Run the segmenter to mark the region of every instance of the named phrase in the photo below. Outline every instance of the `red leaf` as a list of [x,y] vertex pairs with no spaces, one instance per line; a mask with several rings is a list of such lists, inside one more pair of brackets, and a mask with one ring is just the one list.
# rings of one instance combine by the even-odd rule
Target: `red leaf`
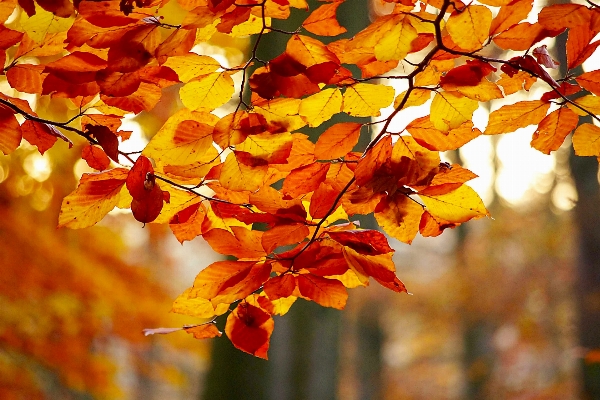
[[236,348],[245,352],[267,360],[267,352],[269,348],[269,342],[274,326],[274,322],[270,314],[266,312],[262,309],[246,302],[241,302],[228,316],[225,329],[226,334]]
[[346,230],[348,231],[328,232],[330,238],[343,245],[351,248],[359,253],[367,255],[372,255],[385,254],[395,251],[390,247],[386,238],[382,233],[372,230]]
[[118,152],[119,143],[118,139],[115,133],[108,128],[104,126],[92,125],[87,125],[84,127],[87,133],[92,135],[98,142],[108,156],[116,162],[118,163],[118,159],[119,151]]
[[105,152],[100,148],[96,146],[88,145],[82,149],[82,159],[84,159],[91,168],[101,171],[107,169],[110,164],[110,161]]

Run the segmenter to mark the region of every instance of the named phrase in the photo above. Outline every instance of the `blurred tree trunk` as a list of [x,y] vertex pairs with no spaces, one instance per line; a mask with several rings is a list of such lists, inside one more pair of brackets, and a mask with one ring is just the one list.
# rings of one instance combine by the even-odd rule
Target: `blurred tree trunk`
[[[591,351],[600,352],[600,214],[599,210],[600,202],[600,193],[597,175],[598,171],[598,161],[593,158],[572,156],[570,164],[578,195],[577,205],[574,209],[576,227],[578,231],[579,251],[577,262],[578,286],[576,291],[579,311],[579,338],[580,346],[587,352]],[[582,361],[583,384],[582,391],[582,399],[589,400],[594,399],[600,399],[600,364],[596,359],[595,363]]]
[[[577,282],[576,293],[579,318],[579,344],[586,352],[591,350],[600,351],[600,214],[599,210],[600,202],[600,189],[598,179],[598,161],[591,157],[579,157],[571,153],[569,161],[572,175],[578,195],[578,200],[574,209],[575,223],[578,234]],[[600,362],[588,363],[582,359],[582,377],[581,398],[585,400],[600,399]],[[566,46],[567,34],[563,33],[557,37],[556,44],[561,77],[566,73]],[[584,118],[580,122],[592,123],[591,118]],[[581,66],[574,72],[578,74],[583,72]]]
[[[205,378],[202,400],[248,399],[259,400],[296,400],[307,399],[332,400],[337,397],[337,377],[341,323],[341,311],[323,308],[315,304],[299,299],[287,315],[275,319],[276,327],[270,342],[269,361],[257,359],[234,348],[226,338],[214,340],[211,357],[211,366]],[[341,24],[348,29],[348,33],[331,39],[335,40],[345,37],[350,37],[369,24],[366,3],[362,0],[348,0],[339,7],[338,16]],[[257,55],[259,59],[270,60],[284,52],[289,36],[271,32],[261,39]],[[306,11],[292,9],[291,17],[286,21],[273,20],[273,27],[293,32],[308,15]],[[313,141],[326,129],[333,124],[349,120],[347,116],[339,114],[318,128],[303,128],[301,132],[309,135]],[[365,148],[370,140],[370,133],[364,128],[358,148]],[[314,0],[309,0],[310,11],[315,9],[322,4]],[[301,33],[305,35],[311,35],[306,31]],[[380,351],[375,346],[374,351]]]

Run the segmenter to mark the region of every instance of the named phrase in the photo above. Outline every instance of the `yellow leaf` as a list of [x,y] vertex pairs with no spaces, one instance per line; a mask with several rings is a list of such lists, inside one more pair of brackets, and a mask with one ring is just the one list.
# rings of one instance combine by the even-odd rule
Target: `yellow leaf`
[[389,235],[402,242],[410,244],[416,235],[419,229],[419,225],[423,211],[423,207],[407,196],[401,193],[384,198],[376,210],[382,210],[374,213],[375,218],[380,227]]
[[247,191],[255,191],[262,186],[268,169],[267,165],[262,165],[254,167],[247,166],[239,161],[234,153],[230,153],[222,165],[219,180],[222,186],[228,189],[238,191],[244,190]]
[[572,138],[575,154],[579,156],[600,156],[600,127],[587,123],[579,126],[574,133]]
[[463,96],[456,92],[438,92],[434,97],[431,106],[431,111],[430,118],[435,128],[443,132],[447,132],[451,129],[455,129],[467,121],[471,120],[473,113],[479,106],[478,102]]
[[211,111],[221,106],[229,101],[234,92],[234,83],[228,72],[216,72],[205,75],[198,79],[187,83],[180,90],[180,96],[183,104],[188,108],[194,110]]
[[477,5],[470,5],[460,12],[455,11],[448,20],[446,27],[453,41],[462,49],[468,51],[474,51],[480,49],[487,42],[492,21],[492,12],[488,7]]
[[289,310],[296,300],[297,299],[296,295],[283,298],[279,298],[275,300],[271,300],[273,307],[273,315],[285,315]]
[[457,189],[446,194],[438,195],[419,195],[422,201],[432,215],[454,223],[460,223],[465,222],[471,219],[477,219],[490,215],[477,193],[470,187],[466,185],[462,185]]
[[453,88],[447,87],[443,87],[447,90],[454,90],[471,99],[481,102],[486,102],[495,99],[502,98],[504,97],[502,92],[496,83],[491,82],[487,79],[483,79],[480,83],[475,86],[456,86]]
[[342,111],[352,116],[358,117],[377,116],[381,116],[380,109],[389,106],[394,98],[395,92],[391,86],[383,85],[379,85],[359,83],[347,88],[343,96],[343,106]]
[[151,222],[161,224],[166,224],[180,211],[199,202],[203,199],[188,191],[182,190],[169,185],[163,185],[160,187],[169,192],[169,203],[164,203],[163,207],[159,216]]
[[191,298],[189,297],[193,288],[189,288],[176,298],[172,306],[171,312],[200,318],[211,318],[215,316],[221,315],[228,311],[229,305],[223,303],[219,304],[214,307],[210,301],[199,297]]
[[293,138],[290,132],[285,132],[278,134],[273,134],[267,133],[248,136],[244,142],[236,146],[236,150],[246,152],[252,155],[253,157],[264,160],[271,164],[284,164],[289,156],[292,146]]
[[411,49],[411,42],[418,37],[417,31],[411,24],[407,18],[405,18],[401,21],[400,21],[376,44],[374,49],[375,55],[378,61],[383,61],[400,60],[404,59]]
[[36,12],[34,16],[29,17],[25,12],[21,13],[21,27],[27,34],[27,35],[37,43],[42,43],[47,33],[48,34],[52,34],[67,31],[73,24],[75,18],[63,18],[57,17],[52,13],[45,10],[40,7],[36,7]]
[[271,124],[280,126],[288,132],[293,132],[305,126],[306,122],[302,117],[298,115],[301,100],[289,98],[276,98],[276,99],[265,101],[255,104],[253,104],[255,112],[265,117],[267,121]]
[[[588,95],[581,97],[572,101],[584,109],[596,115],[600,115],[600,97],[593,95]],[[590,115],[580,108],[573,105],[573,104],[567,103],[567,107],[573,111],[580,116],[585,116]]]
[[320,125],[324,122],[329,120],[333,115],[340,112],[342,105],[342,96],[338,88],[329,88],[301,100],[299,108],[299,115],[304,116],[310,127],[315,127]]
[[123,168],[119,168],[99,173],[89,174],[84,174],[76,190],[63,199],[60,213],[58,227],[66,227],[74,229],[78,229],[88,227],[97,223],[109,212],[116,206],[119,200],[121,188],[125,183],[128,174],[128,170]]
[[[251,14],[248,20],[240,24],[234,26],[229,36],[234,37],[238,37],[247,36],[260,33],[263,27],[263,19],[259,17]],[[271,17],[265,17],[264,25],[271,26]]]
[[415,86],[422,86],[435,85],[439,84],[440,79],[443,73],[449,71],[455,67],[455,63],[453,59],[447,60],[435,60],[431,61],[423,71],[417,74],[415,78]]
[[215,115],[204,112],[197,112],[186,109],[182,109],[169,118],[163,126],[147,145],[142,154],[153,159],[160,165],[183,165],[192,163],[205,158],[204,156],[208,151],[212,157],[216,151],[213,146],[213,136],[212,136],[214,125],[220,120]]
[[[414,106],[418,106],[423,104],[427,102],[431,97],[432,90],[422,89],[413,89],[410,94],[403,106],[403,109]],[[399,94],[396,98],[394,102],[394,108],[398,108],[406,95],[406,91]]]
[[189,53],[186,55],[169,57],[167,61],[163,65],[170,68],[176,72],[180,80],[185,83],[198,76],[205,75],[213,72],[220,68],[220,64],[214,58],[193,53]]
[[515,104],[506,105],[495,111],[490,114],[488,125],[483,134],[489,135],[507,133],[513,132],[520,128],[539,123],[545,116],[551,104],[539,100],[537,101],[522,101]]

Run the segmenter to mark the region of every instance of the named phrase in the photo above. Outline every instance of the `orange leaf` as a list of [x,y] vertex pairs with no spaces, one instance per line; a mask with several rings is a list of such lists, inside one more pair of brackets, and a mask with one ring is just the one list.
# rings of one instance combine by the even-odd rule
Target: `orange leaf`
[[22,137],[21,128],[12,110],[0,105],[0,151],[6,155],[12,153],[20,144]]
[[104,151],[100,148],[96,146],[86,145],[82,150],[82,159],[84,159],[91,168],[101,171],[107,169],[110,164],[110,160]]
[[29,143],[38,147],[38,151],[42,154],[54,145],[57,140],[56,129],[45,124],[30,120],[26,120],[21,126],[23,138],[29,142]]
[[233,234],[226,230],[220,229],[212,229],[203,234],[203,238],[209,243],[214,250],[221,254],[230,255],[240,258],[259,258],[266,255],[261,243],[263,232],[250,230],[241,227],[233,226],[231,228]]
[[260,308],[242,301],[228,316],[225,328],[226,334],[234,346],[240,350],[260,358],[267,359],[267,352],[269,348],[269,342],[274,326],[274,322],[270,314]]
[[332,126],[320,135],[315,145],[314,154],[318,159],[333,159],[345,156],[348,152],[352,151],[353,148],[358,142],[362,125],[358,123],[339,123]]
[[193,287],[188,295],[189,298],[201,298],[211,300],[224,290],[236,285],[244,280],[249,274],[253,266],[258,263],[255,261],[218,261],[211,264],[200,272],[195,279]]
[[300,223],[285,225],[277,225],[263,233],[261,241],[262,245],[267,253],[270,253],[278,247],[301,242],[304,239],[309,235],[309,230],[307,226]]
[[443,230],[450,228],[452,229],[461,224],[459,223],[452,223],[438,217],[435,217],[426,210],[422,215],[422,217],[419,226],[419,231],[423,237],[436,237],[443,233]]
[[600,96],[600,70],[596,70],[594,71],[586,72],[577,77],[576,80],[579,85],[585,89],[588,90],[594,94]]
[[173,233],[180,243],[182,243],[187,240],[189,241],[202,234],[202,222],[206,214],[204,207],[200,202],[198,202],[189,206],[177,213],[169,223],[169,226]]
[[302,25],[306,30],[316,35],[325,36],[334,36],[347,32],[346,28],[341,27],[336,17],[336,10],[343,1],[337,1],[329,4],[326,4],[319,7],[308,16]]
[[392,153],[391,136],[385,136],[369,151],[365,157],[360,160],[355,171],[356,181],[358,185],[362,186],[369,182],[377,170],[391,157]]
[[517,0],[501,7],[499,12],[493,20],[490,29],[490,34],[493,35],[504,31],[525,19],[533,7],[533,0]]
[[195,339],[205,339],[209,338],[220,337],[222,334],[214,323],[209,323],[191,327],[185,327],[184,329],[187,333],[192,334]]
[[579,156],[600,156],[600,128],[590,123],[586,123],[579,126],[574,133],[572,138],[575,154]]
[[93,174],[84,174],[76,190],[63,199],[60,213],[58,227],[68,227],[74,229],[78,229],[92,226],[98,222],[110,211],[117,205],[120,191],[126,180],[128,175],[128,170],[121,168]]
[[574,112],[564,107],[554,111],[545,117],[540,123],[532,138],[531,146],[545,154],[549,154],[559,148],[568,134],[577,127],[579,120],[579,116]]
[[344,309],[348,296],[346,289],[342,283],[338,280],[325,278],[311,274],[297,275],[297,282],[300,293],[302,297],[308,300],[311,300],[324,307],[330,307],[338,309]]
[[285,178],[283,185],[282,192],[294,198],[306,193],[316,190],[321,183],[325,180],[330,164],[326,163],[315,163],[295,169]]
[[445,151],[457,149],[482,134],[480,130],[474,127],[472,121],[467,121],[455,129],[453,129],[446,133],[438,130],[434,127],[429,116],[426,116],[413,121],[405,128],[420,145],[430,150]]
[[352,269],[361,280],[365,279],[368,283],[368,277],[372,277],[383,286],[395,292],[407,292],[404,284],[396,277],[394,264],[391,258],[391,253],[371,256],[360,254],[349,247],[344,247],[343,250],[344,257]]
[[488,125],[483,134],[490,135],[514,132],[520,128],[539,123],[545,116],[551,104],[541,101],[521,101],[517,103],[505,105],[499,109],[492,112],[489,117]]
[[264,291],[267,295],[271,301],[279,299],[288,297],[292,295],[296,287],[296,279],[293,275],[287,274],[285,275],[275,276],[267,281],[264,285]]
[[22,92],[36,94],[42,94],[42,83],[44,79],[42,75],[43,67],[38,65],[24,64],[17,64],[6,71],[6,77],[11,87]]
[[293,35],[288,41],[286,49],[286,53],[296,61],[306,67],[328,62],[333,62],[339,66],[340,62],[336,55],[329,50],[323,43],[316,39],[307,36],[299,35]]
[[313,219],[320,219],[326,217],[329,212],[333,207],[337,199],[339,192],[326,183],[321,183],[317,189],[314,192],[311,198],[309,209],[309,213]]

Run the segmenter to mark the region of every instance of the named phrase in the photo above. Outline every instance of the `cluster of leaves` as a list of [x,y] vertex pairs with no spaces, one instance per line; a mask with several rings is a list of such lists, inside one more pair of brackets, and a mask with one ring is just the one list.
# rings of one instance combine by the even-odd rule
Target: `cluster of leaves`
[[[567,66],[569,72],[591,56],[600,42],[590,42],[600,30],[600,12],[596,5],[556,5],[542,8],[535,23],[525,22],[533,8],[532,0],[482,0],[478,4],[447,0],[399,0],[354,37],[324,44],[318,36],[337,36],[346,30],[335,20],[340,1],[327,2],[310,11],[305,0],[192,0],[80,1],[4,0],[0,7],[0,40],[0,54],[8,84],[17,92],[70,100],[81,111],[69,121],[59,122],[40,118],[27,101],[0,92],[0,151],[7,155],[16,149],[23,138],[43,153],[61,139],[71,143],[67,135],[77,135],[88,140],[81,157],[99,173],[84,174],[76,190],[64,199],[59,219],[60,227],[82,228],[94,225],[116,206],[131,209],[137,221],[168,224],[181,243],[201,235],[217,252],[237,258],[212,264],[199,273],[193,285],[175,300],[173,312],[210,319],[210,323],[184,328],[200,338],[221,335],[213,323],[216,317],[228,313],[225,331],[236,348],[266,359],[274,316],[285,314],[298,297],[341,310],[347,301],[347,288],[368,285],[370,278],[398,293],[407,291],[396,275],[390,246],[382,232],[359,229],[352,216],[372,214],[386,234],[409,244],[417,234],[435,236],[468,220],[489,215],[479,196],[465,183],[477,176],[458,165],[441,164],[439,151],[455,150],[481,134],[500,134],[537,124],[531,145],[546,154],[557,149],[574,128],[573,143],[577,155],[600,156],[600,128],[589,123],[578,126],[580,116],[594,115],[600,107],[600,71],[554,79],[548,71],[558,66],[540,41],[568,31]],[[119,130],[124,114],[153,110],[161,98],[164,89],[177,84],[183,108],[171,116],[143,150],[134,154],[119,150],[130,133]],[[215,58],[193,52],[195,46],[219,34],[234,37],[258,35],[247,61],[235,67],[222,66]],[[472,114],[483,104],[528,91],[537,80],[548,88],[540,98],[509,103],[492,112],[484,133],[473,125]],[[263,35],[288,35],[286,52],[267,62],[256,57]],[[355,117],[375,117],[371,123],[348,122],[331,125],[314,143],[300,129],[319,126],[339,112]],[[272,27],[272,20],[288,18],[292,8],[305,10],[307,17],[294,33]],[[410,121],[402,132],[390,132],[391,122],[407,117],[406,108],[430,105],[430,114]],[[379,125],[378,133],[363,152],[353,152],[362,131]],[[487,55],[498,48],[522,54],[506,60]],[[213,111],[233,101],[235,110],[220,118]],[[400,81],[407,89],[396,96],[392,81]],[[391,115],[381,118],[380,110],[393,104]],[[234,85],[235,74],[241,75],[241,86]]]

